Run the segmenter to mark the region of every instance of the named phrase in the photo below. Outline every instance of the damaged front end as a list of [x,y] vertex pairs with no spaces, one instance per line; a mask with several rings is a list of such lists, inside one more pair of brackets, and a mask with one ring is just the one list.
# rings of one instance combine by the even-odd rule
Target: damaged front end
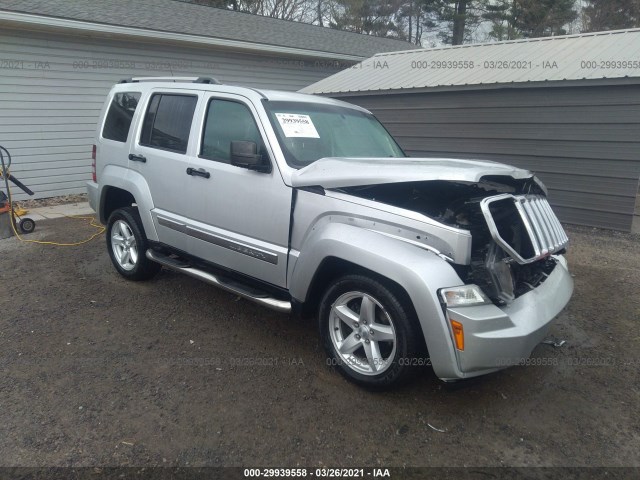
[[563,252],[569,241],[559,221],[551,209],[545,196],[538,194],[505,194],[484,198],[479,204],[493,241],[487,247],[487,252],[483,265],[475,269],[479,280],[484,286],[490,297],[500,303],[508,303],[540,285],[554,269],[557,261],[550,255]]
[[[532,176],[484,175],[472,181],[443,179],[349,187],[343,188],[343,192],[380,203],[419,213],[456,230],[470,233],[471,240],[467,255],[453,255],[448,261],[464,284],[442,285],[438,290],[442,312],[443,329],[449,336],[446,342],[456,360],[455,368],[451,368],[442,352],[429,350],[434,368],[443,380],[453,380],[480,375],[518,364],[544,339],[553,320],[567,304],[573,291],[573,282],[562,254],[568,241],[560,223],[548,204],[543,186]],[[428,344],[442,338],[431,330],[424,335]],[[425,321],[433,321],[435,315],[431,311]]]
[[491,301],[498,306],[509,304],[522,295],[538,287],[554,270],[558,260],[552,255],[562,254],[569,240],[548,203],[543,185],[534,177],[518,179],[507,176],[485,176],[478,182],[458,182],[441,180],[384,184],[341,188],[342,192],[424,214],[440,223],[469,231],[472,236],[471,258],[467,265],[453,264],[459,276],[465,283],[478,285]]

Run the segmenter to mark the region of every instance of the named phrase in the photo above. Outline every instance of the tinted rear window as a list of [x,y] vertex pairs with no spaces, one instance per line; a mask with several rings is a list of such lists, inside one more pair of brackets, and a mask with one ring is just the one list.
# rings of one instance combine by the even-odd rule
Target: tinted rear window
[[137,92],[128,92],[124,93],[119,93],[115,95],[112,101],[106,118],[102,134],[103,138],[122,142],[126,142],[130,128],[133,116],[137,107],[141,94]]
[[185,95],[163,94],[154,94],[151,99],[144,122],[140,144],[148,146],[173,151],[180,153],[186,153],[190,130],[198,97]]

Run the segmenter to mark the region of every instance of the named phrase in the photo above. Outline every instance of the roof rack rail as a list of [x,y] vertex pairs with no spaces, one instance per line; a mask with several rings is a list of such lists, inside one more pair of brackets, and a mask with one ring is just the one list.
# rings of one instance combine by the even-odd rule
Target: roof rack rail
[[217,79],[213,77],[199,77],[193,82],[196,83],[209,84],[222,85],[222,82],[221,82]]
[[211,77],[131,77],[133,78],[124,79],[118,82],[122,84],[129,83],[136,83],[150,81],[159,81],[188,82],[205,84],[209,84],[222,85],[220,81],[215,78]]

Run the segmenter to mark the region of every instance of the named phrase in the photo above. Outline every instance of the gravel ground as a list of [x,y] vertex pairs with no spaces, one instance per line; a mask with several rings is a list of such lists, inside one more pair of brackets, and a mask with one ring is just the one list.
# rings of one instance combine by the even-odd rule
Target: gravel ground
[[[348,383],[328,368],[312,321],[292,319],[254,305],[187,277],[165,271],[148,283],[130,283],[119,277],[111,266],[102,238],[80,247],[64,248],[18,243],[16,239],[0,240],[0,272],[3,288],[0,297],[0,462],[2,466],[388,466],[640,466],[640,335],[637,328],[640,317],[640,253],[638,236],[572,227],[569,259],[576,283],[576,294],[551,331],[553,338],[567,340],[561,348],[541,344],[534,350],[531,366],[515,367],[453,388],[442,385],[429,370],[413,385],[388,393],[368,393]],[[41,222],[31,238],[64,241],[78,240],[94,232],[85,222],[66,218]],[[253,359],[262,365],[247,365],[245,359]]]
[[16,206],[27,209],[32,209],[40,207],[56,206],[61,205],[87,202],[88,200],[87,194],[73,194],[71,195],[67,195],[52,197],[41,199],[29,199],[15,202]]

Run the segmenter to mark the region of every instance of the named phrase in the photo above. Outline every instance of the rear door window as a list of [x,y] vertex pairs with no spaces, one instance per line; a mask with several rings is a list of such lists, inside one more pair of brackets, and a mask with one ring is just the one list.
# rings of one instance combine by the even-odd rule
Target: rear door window
[[190,131],[197,100],[197,96],[173,94],[154,94],[151,98],[145,117],[140,141],[141,145],[182,153],[186,153]]
[[126,142],[134,114],[138,104],[141,94],[138,92],[125,92],[115,94],[110,106],[106,117],[102,134],[103,138],[120,142]]

